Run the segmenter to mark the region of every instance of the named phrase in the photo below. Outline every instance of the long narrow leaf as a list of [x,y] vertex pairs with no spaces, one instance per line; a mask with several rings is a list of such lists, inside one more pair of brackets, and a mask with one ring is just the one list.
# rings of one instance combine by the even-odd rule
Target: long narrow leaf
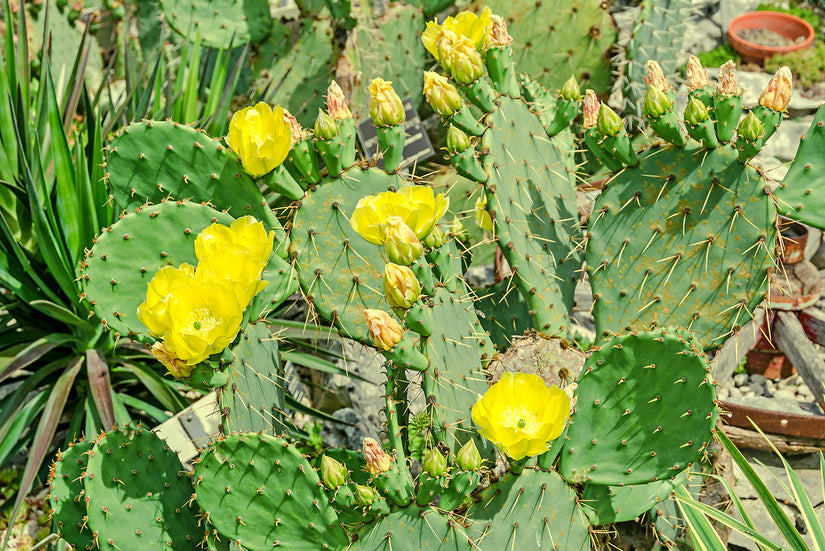
[[129,394],[123,393],[118,393],[118,396],[122,403],[147,416],[152,418],[159,425],[172,417],[159,408]]
[[677,502],[684,518],[694,547],[698,551],[727,551],[727,547],[716,532],[711,524],[704,515],[690,507],[686,506],[682,499],[692,500],[692,497],[683,485],[675,490],[674,494],[677,498]]
[[18,451],[19,442],[22,436],[37,417],[41,409],[48,399],[49,393],[49,389],[43,389],[37,394],[19,408],[14,414],[0,429],[0,461],[0,465],[5,465],[8,460]]
[[285,397],[285,406],[296,411],[321,419],[334,423],[343,425],[354,426],[350,423],[344,421],[329,414],[316,409],[310,406],[307,406],[297,400],[288,394]]
[[281,351],[280,355],[283,361],[291,361],[294,363],[308,368],[327,373],[346,376],[360,380],[368,383],[372,382],[354,373],[348,372],[343,368],[331,362],[321,359],[316,356],[302,352],[292,351]]
[[54,334],[42,338],[33,342],[23,350],[15,356],[13,360],[0,372],[0,383],[17,370],[22,369],[41,358],[47,353],[58,346],[71,342],[71,338],[64,334]]
[[176,392],[172,390],[156,372],[145,365],[141,363],[121,362],[121,365],[133,373],[161,405],[171,411],[176,413],[188,406],[184,399]]
[[[83,357],[77,357],[57,380],[50,394],[35,432],[34,440],[29,450],[27,461],[21,480],[16,500],[8,521],[9,526],[13,525],[20,510],[22,504],[49,449],[69,393],[78,374],[83,364]],[[3,542],[3,549],[6,549],[12,530],[7,530],[6,536]]]
[[[747,526],[754,531],[757,531],[757,529],[744,505],[741,500],[736,494],[734,489],[728,481],[723,476],[709,475],[710,476],[722,484],[729,496],[737,511]],[[768,551],[765,547],[757,542],[755,542],[761,551]]]
[[102,422],[104,430],[111,430],[116,424],[112,394],[112,390],[108,365],[104,356],[100,350],[91,349],[86,351],[86,357],[87,371],[91,394],[96,408]]

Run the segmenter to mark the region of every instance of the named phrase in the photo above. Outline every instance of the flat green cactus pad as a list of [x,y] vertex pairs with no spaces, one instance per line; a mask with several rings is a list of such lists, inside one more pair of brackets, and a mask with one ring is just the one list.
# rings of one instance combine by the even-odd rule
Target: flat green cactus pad
[[514,58],[519,69],[533,76],[549,89],[557,91],[572,74],[583,87],[594,89],[598,93],[605,93],[609,91],[612,75],[609,52],[618,35],[608,10],[608,4],[599,0],[580,0],[574,3],[563,0],[547,0],[540,2],[520,0],[492,0],[475,4],[479,6],[489,6],[493,13],[500,15],[507,23],[509,33],[514,39]]
[[569,551],[586,551],[590,549],[589,522],[578,503],[574,490],[555,472],[526,470],[518,477],[509,473],[481,492],[479,502],[471,507],[468,513],[472,516],[477,530],[483,530],[482,535],[476,535],[473,539],[478,549],[491,550],[518,550],[555,549]]
[[198,35],[202,44],[215,48],[226,48],[231,44],[237,46],[249,42],[256,43],[262,41],[270,32],[273,20],[270,13],[268,0],[161,0],[161,6],[167,21],[172,28],[180,34],[191,39]]
[[623,486],[606,486],[586,483],[581,499],[583,509],[594,525],[600,525],[633,520],[647,511],[653,506],[662,501],[667,499],[671,492],[681,485],[687,480],[689,471],[687,469],[674,478],[641,484],[634,484]]
[[507,280],[485,288],[473,289],[478,298],[474,304],[483,328],[489,334],[492,341],[498,350],[503,351],[509,347],[513,336],[522,335],[532,329],[532,319],[529,312],[529,307],[521,295],[514,287],[514,283]]
[[86,515],[86,505],[84,499],[84,487],[83,478],[85,474],[88,460],[88,453],[93,447],[94,443],[90,441],[82,441],[71,445],[65,450],[58,453],[51,475],[48,504],[51,508],[57,530],[61,537],[76,548],[81,550],[94,545],[93,537],[90,529],[84,526],[82,520]]
[[577,400],[558,465],[559,473],[571,482],[585,482],[605,485],[640,484],[674,477],[698,459],[710,440],[717,415],[715,387],[709,375],[710,367],[697,342],[687,341],[679,330],[660,329],[614,337],[595,350],[587,360],[578,381]]
[[222,536],[229,539],[247,551],[267,551],[275,547],[298,550],[343,549],[347,547],[348,539],[323,489],[317,473],[296,449],[281,438],[260,434],[234,434],[213,444],[201,457],[195,471],[197,502]]
[[358,533],[359,537],[349,549],[353,551],[424,551],[437,550],[441,551],[469,549],[467,532],[449,517],[440,513],[434,508],[421,508],[414,505],[406,508],[397,510],[382,518],[378,522],[366,526]]
[[726,337],[749,320],[768,287],[768,269],[773,266],[776,210],[772,198],[765,192],[766,182],[754,167],[741,164],[733,147],[725,145],[712,150],[701,149],[695,146],[655,148],[645,153],[637,166],[625,169],[615,177],[596,200],[588,228],[589,237],[586,258],[595,301],[593,310],[598,334],[665,324],[689,328],[706,350],[722,346]]

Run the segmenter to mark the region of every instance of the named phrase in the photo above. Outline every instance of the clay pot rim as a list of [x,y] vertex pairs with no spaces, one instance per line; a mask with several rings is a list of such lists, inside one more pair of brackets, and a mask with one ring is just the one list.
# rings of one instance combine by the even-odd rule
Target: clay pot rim
[[[771,11],[755,11],[743,14],[731,20],[727,32],[728,40],[734,48],[738,52],[746,58],[752,58],[757,57],[766,58],[776,54],[792,52],[808,47],[812,44],[815,34],[813,27],[805,20],[787,13]],[[802,43],[785,46],[765,46],[742,39],[736,32],[744,29],[761,28],[777,32],[772,24],[780,20],[796,24],[805,29],[805,39]],[[759,24],[755,24],[757,20]]]

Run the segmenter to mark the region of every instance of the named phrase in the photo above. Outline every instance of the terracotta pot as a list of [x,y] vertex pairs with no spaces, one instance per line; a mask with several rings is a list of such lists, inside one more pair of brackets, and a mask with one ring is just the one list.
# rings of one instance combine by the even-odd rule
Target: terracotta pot
[[[782,53],[786,53],[802,49],[810,46],[814,38],[814,30],[811,25],[801,18],[785,13],[769,11],[758,11],[747,13],[735,18],[730,22],[727,34],[728,40],[732,46],[742,57],[743,61],[762,64],[766,58]],[[788,46],[778,47],[765,46],[744,40],[739,36],[742,30],[755,28],[766,29],[793,40],[804,37],[803,41]]]

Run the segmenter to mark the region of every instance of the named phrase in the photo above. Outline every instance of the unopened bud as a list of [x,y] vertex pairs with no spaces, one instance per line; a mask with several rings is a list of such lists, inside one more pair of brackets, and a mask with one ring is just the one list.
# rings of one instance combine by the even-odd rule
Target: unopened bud
[[580,97],[580,89],[577,81],[574,75],[565,82],[560,91],[560,96],[566,99],[571,100],[578,100]]
[[583,128],[587,129],[596,125],[598,120],[600,103],[594,91],[590,89],[587,89],[585,95],[583,106]]
[[430,448],[424,455],[422,459],[421,465],[425,472],[426,472],[432,477],[438,477],[445,473],[447,469],[447,459],[435,448]]
[[294,145],[307,137],[307,134],[298,121],[287,109],[283,110],[285,122],[289,125],[291,138],[291,143]]
[[364,485],[356,484],[353,494],[358,505],[362,507],[368,507],[373,504],[376,498],[376,492],[373,488]]
[[376,126],[394,126],[405,122],[405,114],[403,104],[400,98],[392,86],[392,82],[384,80],[380,78],[375,78],[369,86],[369,108],[370,116]]
[[738,85],[735,70],[736,65],[733,61],[729,60],[722,65],[719,70],[717,89],[718,93],[727,96],[739,95],[741,93],[741,89]]
[[686,76],[688,90],[691,91],[702,88],[710,84],[706,69],[702,66],[698,56],[690,55],[688,61]]
[[444,244],[446,240],[446,236],[442,230],[438,226],[434,226],[431,231],[424,240],[424,245],[430,249],[435,249],[440,247]]
[[452,83],[445,77],[433,72],[425,72],[424,77],[424,85],[423,90],[427,100],[436,112],[441,116],[447,118],[462,107],[463,103],[458,91]]
[[669,91],[671,87],[667,79],[663,73],[662,69],[658,62],[651,60],[647,61],[647,74],[643,79],[648,88],[654,87],[659,89],[660,91],[665,92]]
[[370,338],[374,346],[385,351],[391,350],[394,346],[400,342],[403,334],[400,324],[388,313],[382,310],[370,309],[364,309],[364,315],[367,325]]
[[764,131],[764,125],[752,111],[741,120],[737,129],[737,134],[742,138],[749,141],[755,141],[763,135]]
[[792,77],[790,69],[786,66],[782,66],[770,80],[766,88],[760,96],[759,100],[759,104],[763,106],[783,113],[786,109],[791,97]]
[[366,471],[373,476],[380,474],[389,470],[392,462],[392,457],[384,451],[378,442],[374,438],[367,437],[363,439],[363,449],[366,465]]
[[327,91],[326,100],[327,108],[330,116],[334,119],[339,120],[352,118],[352,114],[348,107],[342,90],[334,79],[330,84]]
[[442,26],[436,39],[436,45],[438,53],[438,58],[443,66],[448,67],[450,59],[452,55],[454,46],[459,41],[459,36],[451,30]]
[[382,230],[384,238],[384,244],[385,250],[391,262],[402,265],[408,266],[414,262],[423,252],[423,247],[415,233],[404,222],[399,216],[389,216],[382,225]]
[[463,470],[474,471],[479,469],[482,464],[482,459],[472,438],[462,446],[456,454],[455,461],[459,468]]
[[470,148],[471,144],[469,137],[460,129],[450,124],[446,138],[446,146],[450,153],[457,153],[462,152]]
[[693,126],[697,126],[706,121],[709,117],[709,109],[703,102],[696,98],[690,98],[686,107],[684,114],[685,122]]
[[500,47],[512,45],[513,40],[507,31],[506,22],[499,15],[492,14],[490,17],[491,24],[489,38],[488,47]]
[[449,233],[456,239],[462,242],[466,243],[469,239],[469,234],[466,228],[458,217],[454,217],[451,222],[449,228]]
[[606,104],[602,104],[599,111],[597,125],[599,132],[604,135],[616,136],[624,126],[622,119]]
[[331,116],[319,109],[318,117],[314,126],[314,133],[317,138],[329,140],[338,135],[339,131],[337,124]]
[[643,109],[644,114],[654,119],[658,119],[672,108],[673,103],[663,91],[656,87],[651,86],[648,89],[644,98]]
[[459,36],[457,42],[453,47],[451,55],[448,62],[452,76],[457,81],[464,84],[469,84],[481,77],[484,73],[484,63],[472,40],[463,36]]
[[152,347],[151,352],[154,357],[163,365],[171,375],[177,378],[190,377],[194,366],[191,366],[181,359],[167,347],[165,342],[156,342]]
[[390,306],[397,308],[409,309],[416,301],[419,297],[421,293],[421,287],[419,282],[412,270],[406,266],[400,266],[394,263],[390,263],[385,266],[383,281],[383,288],[386,299]]
[[330,490],[335,490],[347,481],[348,471],[345,465],[326,455],[323,455],[321,462],[321,478],[324,485]]

